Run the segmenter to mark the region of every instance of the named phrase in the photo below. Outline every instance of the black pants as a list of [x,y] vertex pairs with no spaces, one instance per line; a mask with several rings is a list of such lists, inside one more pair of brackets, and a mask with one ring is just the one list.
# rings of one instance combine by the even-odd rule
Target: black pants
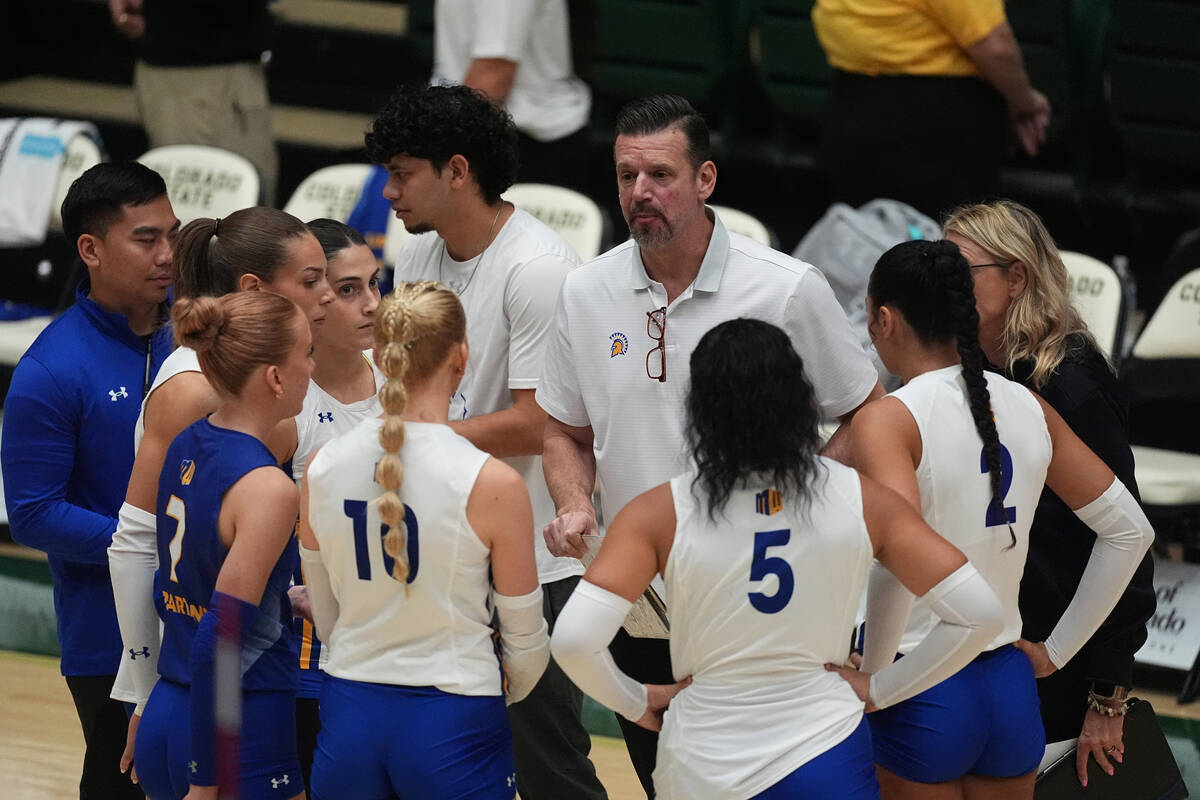
[[590,158],[588,129],[586,125],[578,131],[560,139],[543,143],[519,132],[519,153],[520,161],[518,181],[525,183],[534,182],[562,186],[586,193],[589,178]]
[[66,676],[66,681],[72,696],[82,728],[85,741],[85,755],[80,786],[80,800],[144,800],[144,793],[130,781],[129,775],[120,773],[120,759],[124,751],[128,726],[128,716],[124,705],[109,697],[116,675],[102,676]]
[[[552,658],[544,674],[530,694],[519,703],[509,706],[508,714],[513,736],[519,795],[524,800],[602,800],[607,796],[588,757],[591,743],[589,734],[581,722],[582,694]],[[552,632],[558,616],[580,578],[572,577],[543,585],[543,613]]]
[[999,166],[1007,147],[1009,126],[1003,98],[989,85],[978,78],[903,75],[869,76],[834,69],[825,134],[825,152],[835,199],[857,206],[878,197],[900,200],[936,219],[960,204],[992,199],[998,188]]
[[[642,683],[661,684],[675,683],[670,662],[669,640],[663,639],[633,638],[621,628],[609,648],[616,664],[624,672]],[[641,727],[617,714],[617,716],[632,763],[648,798],[655,797],[652,776],[656,762],[658,734]]]

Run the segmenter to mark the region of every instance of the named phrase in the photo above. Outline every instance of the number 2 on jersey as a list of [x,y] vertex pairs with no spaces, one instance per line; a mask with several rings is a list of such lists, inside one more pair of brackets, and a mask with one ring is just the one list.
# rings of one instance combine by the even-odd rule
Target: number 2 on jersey
[[760,581],[772,573],[778,578],[778,588],[772,596],[759,592],[749,592],[748,597],[752,606],[758,611],[765,614],[774,614],[782,610],[791,599],[794,589],[794,576],[791,566],[784,558],[767,555],[767,550],[772,547],[783,546],[789,542],[791,534],[790,528],[777,530],[755,532],[754,548],[750,574],[750,581]]
[[[368,502],[359,500],[344,500],[344,514],[352,520],[357,570],[359,580],[370,580],[372,575],[367,528],[367,514]],[[406,503],[404,506],[405,516],[404,522],[407,528],[406,548],[409,565],[409,572],[406,583],[412,583],[417,576],[419,564],[419,534],[418,523],[415,513]],[[379,535],[376,540],[382,554],[384,570],[392,578],[394,559],[386,553],[382,543],[389,527],[381,523]]]
[[[1004,525],[1016,522],[1016,506],[1001,507],[991,498],[986,511],[985,520],[985,527]],[[1013,460],[1010,452],[1004,445],[1000,443],[1001,457],[1001,487],[1000,494],[1002,498],[1006,498],[1013,481]],[[981,473],[986,474],[990,472],[985,451],[981,450]]]

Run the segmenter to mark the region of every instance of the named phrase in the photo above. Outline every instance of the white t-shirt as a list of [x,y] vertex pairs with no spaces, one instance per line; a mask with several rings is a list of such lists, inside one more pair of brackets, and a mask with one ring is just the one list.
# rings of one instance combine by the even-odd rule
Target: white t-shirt
[[373,362],[373,350],[363,351],[363,358],[372,370],[375,382],[375,394],[361,400],[350,403],[341,403],[326,392],[314,381],[310,380],[309,385],[300,414],[295,418],[297,431],[297,446],[291,461],[293,479],[300,485],[309,459],[314,451],[333,438],[348,432],[363,420],[380,415],[383,410],[378,398],[378,391],[387,379]]
[[677,529],[664,572],[671,605],[671,662],[676,679],[691,675],[694,682],[675,697],[664,719],[653,783],[662,800],[705,798],[748,798],[764,790],[849,736],[861,722],[864,706],[849,685],[823,665],[844,661],[873,550],[863,517],[860,479],[856,471],[823,457],[808,509],[798,508],[794,498],[782,498],[766,483],[750,482],[734,491],[715,524],[692,491],[692,473],[671,479]]
[[308,467],[309,516],[339,609],[328,643],[327,673],[344,679],[407,686],[434,686],[448,693],[468,695],[501,695],[501,677],[490,625],[490,551],[471,528],[466,515],[467,502],[481,468],[489,457],[444,425],[406,422],[406,440],[400,454],[405,470],[399,496],[410,511],[406,521],[410,572],[407,588],[391,576],[391,559],[385,556],[376,500],[384,491],[374,480],[375,465],[384,454],[378,438],[382,419],[369,419],[323,446]]
[[610,520],[635,496],[689,469],[684,436],[684,402],[690,381],[690,356],[704,333],[722,322],[744,316],[774,323],[786,332],[802,358],[824,415],[832,418],[852,411],[866,399],[878,376],[858,342],[826,281],[816,268],[727,230],[717,217],[711,239],[696,280],[668,306],[666,321],[666,382],[649,379],[645,355],[658,344],[647,335],[648,313],[666,305],[666,289],[648,276],[632,239],[569,274],[564,284],[535,399],[551,416],[572,427],[592,426],[603,514]]
[[434,58],[433,83],[462,83],[473,60],[480,58],[499,58],[518,63],[513,85],[505,105],[518,129],[535,140],[550,142],[574,133],[588,122],[592,96],[587,85],[573,74],[567,0],[438,0],[435,5]]
[[[1005,611],[1005,628],[985,649],[990,650],[1015,641],[1021,636],[1021,619],[1018,604],[1019,585],[1025,565],[1030,527],[1043,487],[1053,448],[1040,404],[1028,389],[993,373],[985,374],[1000,442],[1003,447],[1004,500],[1017,542],[1014,547],[1002,514],[992,507],[990,480],[982,454],[982,443],[974,425],[959,364],[918,376],[893,393],[911,412],[921,433],[922,455],[916,471],[921,498],[922,516],[931,527],[962,551],[999,596]],[[921,598],[916,598],[899,651],[910,652],[939,621]]]
[[[493,413],[511,407],[513,389],[537,389],[543,366],[545,343],[549,339],[557,296],[566,274],[578,264],[578,257],[557,233],[524,211],[516,209],[490,244],[477,258],[458,263],[450,257],[441,238],[432,232],[408,238],[396,262],[395,281],[437,280],[457,291],[466,313],[469,359],[464,377],[451,403],[449,416],[452,421]],[[555,508],[546,487],[540,456],[529,455],[503,459],[522,475],[531,498],[534,517],[533,537],[540,583],[548,583],[584,572],[578,559],[553,557],[546,548],[541,531],[555,517]]]

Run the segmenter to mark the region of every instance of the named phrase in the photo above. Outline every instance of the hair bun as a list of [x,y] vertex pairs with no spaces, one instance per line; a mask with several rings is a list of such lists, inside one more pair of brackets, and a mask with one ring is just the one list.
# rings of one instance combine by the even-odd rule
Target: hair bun
[[177,342],[201,353],[210,349],[226,320],[226,310],[218,298],[203,296],[194,298],[180,298],[174,303],[172,314]]

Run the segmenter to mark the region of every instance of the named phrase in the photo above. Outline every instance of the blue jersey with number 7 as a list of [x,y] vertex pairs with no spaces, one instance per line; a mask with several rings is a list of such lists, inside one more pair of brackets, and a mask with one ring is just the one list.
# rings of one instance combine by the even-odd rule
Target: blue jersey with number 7
[[[192,640],[212,598],[216,580],[228,551],[219,539],[218,522],[223,496],[234,484],[253,469],[277,466],[273,455],[263,443],[252,436],[212,425],[207,419],[201,419],[180,433],[169,447],[160,478],[157,502],[157,539],[159,566],[155,579],[155,604],[164,625],[159,671],[164,678],[189,686],[191,682],[189,663]],[[287,593],[298,558],[294,537],[272,570],[251,630],[243,632],[243,688],[294,690],[298,680],[296,639],[290,630],[291,611]]]

